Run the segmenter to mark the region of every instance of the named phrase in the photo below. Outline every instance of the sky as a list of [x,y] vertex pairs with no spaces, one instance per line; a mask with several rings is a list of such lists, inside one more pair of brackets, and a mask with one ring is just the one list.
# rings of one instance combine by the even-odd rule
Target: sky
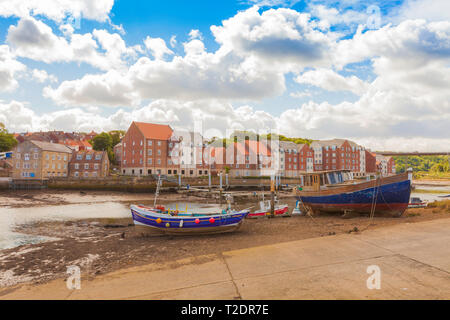
[[192,129],[200,121],[205,137],[225,136],[234,130],[274,131],[288,136],[315,139],[347,138],[374,150],[417,151],[450,151],[450,0],[341,0],[238,0],[216,1],[52,0],[0,0],[0,120],[11,133],[43,130],[88,131],[126,130],[133,120],[169,124],[175,129]]

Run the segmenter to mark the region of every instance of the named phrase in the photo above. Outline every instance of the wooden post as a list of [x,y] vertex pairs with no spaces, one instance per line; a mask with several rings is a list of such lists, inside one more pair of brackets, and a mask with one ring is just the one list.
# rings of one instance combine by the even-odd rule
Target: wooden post
[[271,201],[270,216],[268,217],[274,217],[275,211],[274,212],[275,200],[275,178],[276,177],[272,176],[271,181]]
[[211,173],[209,169],[208,174],[209,188],[209,192],[211,192]]

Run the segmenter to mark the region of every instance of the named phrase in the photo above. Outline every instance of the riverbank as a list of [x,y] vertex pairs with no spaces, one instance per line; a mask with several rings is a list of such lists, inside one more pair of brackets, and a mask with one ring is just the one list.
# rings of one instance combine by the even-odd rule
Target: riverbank
[[[276,243],[236,250],[228,249],[220,253],[186,257],[165,262],[150,263],[140,266],[128,267],[112,272],[91,276],[82,271],[79,290],[68,290],[64,279],[57,279],[40,285],[30,284],[0,289],[0,299],[149,299],[153,300],[168,299],[231,299],[253,300],[276,299],[369,299],[414,299],[445,300],[450,298],[450,283],[448,277],[450,270],[450,247],[441,245],[449,241],[450,218],[416,223],[399,224],[383,228],[370,229],[364,232]],[[78,264],[91,265],[99,258],[91,254]],[[375,283],[369,281],[376,273],[371,276],[370,268],[375,268],[381,276]],[[166,315],[173,318],[179,315],[179,311],[166,309]],[[370,284],[379,284],[376,291]]]
[[[326,215],[268,219],[246,220],[236,233],[199,236],[172,236],[143,234],[133,226],[131,218],[86,219],[75,221],[45,221],[17,226],[15,231],[31,235],[39,235],[53,238],[56,240],[34,244],[28,244],[18,247],[0,251],[0,287],[9,287],[24,283],[43,283],[56,279],[64,279],[67,275],[67,267],[71,265],[80,265],[84,279],[92,279],[99,275],[121,269],[153,263],[169,263],[181,259],[220,254],[224,251],[242,249],[257,246],[311,238],[324,237],[342,234],[364,233],[365,231],[400,224],[413,223],[450,217],[450,202],[441,202],[445,204],[423,209],[410,209],[400,218],[378,216],[371,220],[366,216],[358,216],[347,219],[332,215]],[[113,201],[110,199],[122,199],[119,201],[136,201],[139,195],[131,194],[110,194],[104,195],[96,194],[86,198],[80,195],[70,197],[71,201]],[[67,196],[65,193],[53,195],[52,201],[59,201]],[[180,195],[163,195],[168,198],[175,199]],[[36,194],[37,199],[42,200],[43,194]],[[287,202],[293,208],[293,199]]]

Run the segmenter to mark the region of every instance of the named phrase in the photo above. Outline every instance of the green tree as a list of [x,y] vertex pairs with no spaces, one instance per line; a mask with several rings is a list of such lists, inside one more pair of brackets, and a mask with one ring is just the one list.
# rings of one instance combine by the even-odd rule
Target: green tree
[[94,137],[90,143],[92,144],[94,150],[101,151],[105,151],[107,152],[110,163],[115,163],[115,156],[113,150],[113,140],[112,136],[108,133],[107,132],[103,132]]
[[105,132],[103,132],[95,136],[92,140],[92,145],[94,150],[101,151],[107,151],[108,149],[112,149],[112,146],[113,140],[110,134]]
[[12,150],[18,143],[13,134],[8,133],[3,123],[0,123],[0,152],[3,152]]
[[112,147],[113,147],[119,143],[125,134],[125,131],[121,130],[113,130],[115,131],[110,131],[109,134],[111,136],[112,140]]

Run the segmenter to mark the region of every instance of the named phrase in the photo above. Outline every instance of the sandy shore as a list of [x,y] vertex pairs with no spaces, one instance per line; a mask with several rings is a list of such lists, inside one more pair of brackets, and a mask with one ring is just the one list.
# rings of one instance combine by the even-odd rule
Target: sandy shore
[[[357,233],[402,223],[412,223],[450,217],[450,206],[432,208],[407,210],[401,218],[383,217],[376,217],[372,220],[365,216],[358,216],[347,219],[331,215],[321,215],[313,217],[298,217],[268,219],[246,220],[236,233],[199,236],[171,236],[143,234],[133,226],[131,218],[117,219],[87,219],[80,221],[54,222],[42,222],[18,227],[16,232],[57,238],[59,240],[36,244],[29,244],[14,248],[0,251],[0,287],[8,287],[27,282],[36,283],[43,283],[54,279],[66,277],[67,266],[78,265],[89,279],[98,275],[128,267],[139,266],[151,263],[169,263],[174,260],[221,254],[221,252],[289,241],[351,233]],[[95,202],[108,201],[133,201],[149,198],[144,194],[104,194],[98,193],[87,195],[60,193],[50,194],[36,192],[28,200],[28,206],[34,203],[43,205],[46,200],[56,204],[65,201]],[[173,194],[162,196],[166,200],[176,200],[180,195]],[[14,199],[6,201],[10,205],[26,195],[19,195]],[[292,208],[295,200],[289,198],[288,205]]]

